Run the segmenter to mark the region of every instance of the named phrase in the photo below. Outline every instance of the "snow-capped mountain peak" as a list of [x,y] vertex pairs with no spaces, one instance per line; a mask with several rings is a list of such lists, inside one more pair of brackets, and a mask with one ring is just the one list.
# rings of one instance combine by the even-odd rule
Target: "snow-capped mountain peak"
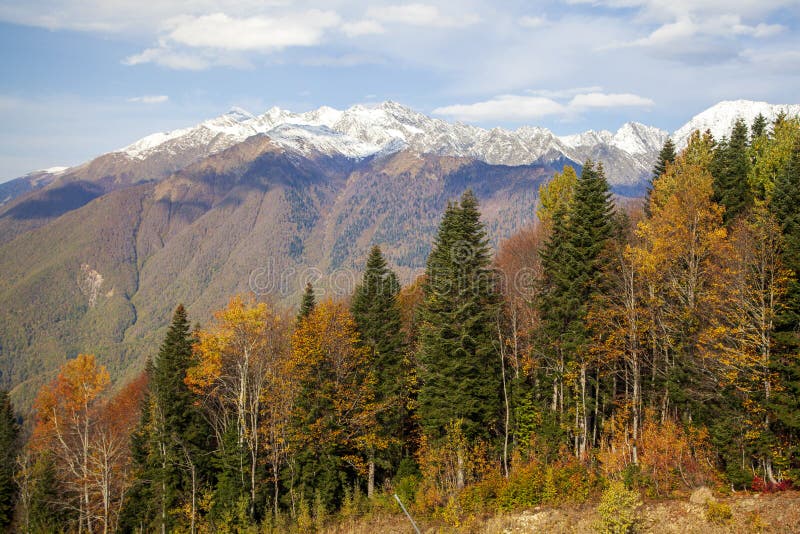
[[693,117],[687,123],[672,134],[672,138],[678,149],[685,147],[691,134],[696,130],[704,132],[708,129],[717,140],[729,134],[736,120],[741,118],[750,126],[755,118],[760,114],[766,118],[768,123],[772,123],[781,111],[789,116],[796,116],[800,114],[800,105],[793,104],[785,105],[770,104],[766,102],[742,100],[720,102]]
[[629,154],[648,154],[659,151],[668,137],[668,132],[657,128],[634,122],[628,122],[621,127],[613,136],[610,141],[610,144]]
[[[359,158],[391,153],[407,148],[421,154],[427,153],[474,158],[490,164],[519,165],[567,160],[582,162],[588,159],[599,159],[608,165],[610,181],[632,184],[647,173],[669,134],[663,130],[635,122],[625,123],[616,132],[591,130],[573,135],[557,136],[544,127],[526,126],[513,130],[498,128],[487,129],[433,118],[392,101],[376,104],[361,104],[342,110],[325,106],[299,114],[275,106],[258,116],[236,107],[225,114],[192,127],[150,135],[118,151],[130,158],[143,159],[155,154],[170,155],[187,152],[210,155],[258,134],[268,135],[276,144],[307,155],[314,153]],[[697,115],[672,136],[679,148],[684,146],[692,131],[710,129],[717,138],[726,135],[737,116],[751,123],[760,112],[770,121],[782,110],[790,115],[800,114],[800,105],[776,106],[764,102],[724,101]]]

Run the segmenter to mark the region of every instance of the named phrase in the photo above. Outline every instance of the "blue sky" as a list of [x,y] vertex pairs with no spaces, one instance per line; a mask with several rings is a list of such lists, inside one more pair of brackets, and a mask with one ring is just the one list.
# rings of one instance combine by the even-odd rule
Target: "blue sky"
[[560,134],[603,128],[614,130],[629,119],[673,130],[695,114],[721,100],[742,98],[780,103],[798,103],[800,82],[800,4],[797,0],[628,0],[496,1],[471,0],[367,1],[204,0],[143,2],[139,0],[0,0],[0,182],[51,165],[74,165],[153,132],[191,125],[237,105],[258,114],[275,105],[301,112],[322,105],[341,107],[391,99],[437,117],[491,127],[545,126]]

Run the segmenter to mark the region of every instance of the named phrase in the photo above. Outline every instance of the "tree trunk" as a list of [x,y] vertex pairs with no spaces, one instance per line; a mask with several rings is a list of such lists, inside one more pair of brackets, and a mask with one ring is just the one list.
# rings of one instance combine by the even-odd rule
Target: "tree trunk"
[[460,490],[464,488],[465,482],[464,463],[463,452],[460,448],[457,452],[457,462],[456,485],[457,489]]
[[368,498],[372,498],[374,493],[375,479],[375,466],[374,451],[370,451],[370,457],[368,465],[368,473],[367,490],[367,494]]

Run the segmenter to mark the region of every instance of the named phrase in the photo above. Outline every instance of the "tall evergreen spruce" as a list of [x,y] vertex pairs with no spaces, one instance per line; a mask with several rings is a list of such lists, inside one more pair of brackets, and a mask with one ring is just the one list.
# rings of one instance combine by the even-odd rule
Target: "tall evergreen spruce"
[[793,272],[794,276],[789,285],[784,306],[776,321],[776,358],[774,370],[779,376],[782,388],[774,393],[771,403],[771,408],[777,419],[777,431],[786,438],[785,442],[791,444],[787,456],[792,459],[790,477],[795,480],[800,474],[800,403],[800,358],[797,354],[800,347],[800,338],[797,333],[800,326],[800,138],[795,144],[789,161],[785,169],[777,176],[771,204],[773,212],[781,225],[784,243],[784,248],[782,258],[785,266]]
[[677,155],[675,146],[671,138],[667,138],[659,154],[658,160],[654,166],[652,176],[649,182],[646,194],[644,208],[646,213],[649,217],[649,199],[653,190],[653,183],[666,172],[667,166],[669,164],[673,164]]
[[767,121],[763,114],[759,113],[754,120],[751,126],[751,142],[758,138],[767,134]]
[[[370,251],[362,281],[355,290],[351,310],[363,342],[371,348],[373,366],[376,372],[375,401],[386,406],[379,415],[380,433],[386,440],[395,440],[402,437],[406,413],[404,399],[405,370],[403,366],[403,338],[400,311],[397,300],[400,287],[396,274],[389,268],[379,246],[374,246]],[[372,458],[369,465],[368,493],[371,497],[374,487],[376,462],[389,474],[396,468],[398,447],[392,447],[385,456]]]
[[748,128],[744,120],[739,119],[735,122],[730,139],[723,139],[715,150],[712,165],[714,200],[725,207],[724,219],[726,223],[733,220],[751,206],[753,202],[753,196],[748,181],[748,176],[751,164],[748,149]]
[[[604,251],[614,232],[612,199],[602,166],[589,161],[585,164],[567,213],[556,213],[553,230],[543,252],[544,285],[539,304],[542,321],[542,333],[546,343],[544,350],[549,352],[556,368],[554,389],[560,414],[565,414],[564,405],[574,398],[573,437],[576,455],[584,453],[589,445],[590,426],[596,424],[588,410],[593,403],[592,382],[597,377],[589,367],[587,345],[591,333],[586,323],[589,306],[595,296],[603,290],[603,275],[607,259]],[[579,376],[567,383],[565,376],[570,369]]]
[[0,389],[0,531],[7,529],[12,522],[17,493],[17,487],[14,480],[15,466],[15,456],[17,449],[20,429],[15,417],[13,406],[6,391]]
[[796,329],[800,323],[800,276],[800,139],[793,148],[792,155],[785,169],[776,177],[771,204],[772,210],[780,224],[783,236],[783,253],[782,258],[784,265],[794,273],[795,279],[791,282],[783,311],[779,319],[779,329],[783,334],[783,341],[793,347],[799,345],[795,333]]
[[[179,305],[174,313],[172,321],[155,361],[149,369],[150,377],[141,421],[134,438],[134,458],[143,484],[128,502],[128,507],[139,510],[125,510],[126,528],[134,530],[144,522],[145,530],[172,531],[176,525],[174,510],[185,500],[191,499],[191,491],[200,487],[198,482],[208,470],[207,453],[211,432],[195,405],[192,395],[184,381],[187,369],[192,365],[192,350],[193,338],[183,305]],[[142,514],[148,520],[137,519],[137,514]]]
[[461,420],[463,433],[467,439],[491,439],[499,434],[501,371],[494,331],[498,306],[494,274],[490,267],[490,252],[484,227],[480,220],[477,198],[470,190],[463,194],[460,203],[448,204],[427,263],[420,327],[419,364],[420,389],[418,395],[418,413],[424,433],[433,439],[442,438],[449,423]]
[[297,322],[307,317],[313,310],[316,304],[314,291],[311,282],[307,282],[302,299],[300,309],[297,316]]

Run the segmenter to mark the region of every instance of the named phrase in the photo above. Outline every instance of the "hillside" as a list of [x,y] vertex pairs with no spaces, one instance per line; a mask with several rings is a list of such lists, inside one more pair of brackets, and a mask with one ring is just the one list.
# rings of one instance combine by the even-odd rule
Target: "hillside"
[[[471,187],[479,197],[492,246],[532,222],[538,186],[563,167],[591,159],[603,162],[612,188],[622,201],[643,195],[658,150],[668,133],[636,122],[623,125],[616,133],[596,130],[562,138],[543,128],[485,129],[433,119],[391,101],[371,108],[356,106],[342,111],[325,107],[302,114],[274,108],[257,117],[239,108],[190,128],[154,134],[74,168],[39,171],[0,186],[4,198],[0,211],[0,333],[0,387],[14,388],[14,398],[27,404],[36,388],[63,360],[81,352],[96,352],[117,377],[140,367],[176,303],[185,302],[194,320],[203,321],[233,293],[255,290],[264,297],[292,305],[309,277],[322,291],[335,285],[342,294],[351,291],[370,245],[380,244],[403,281],[410,281],[424,265],[440,215],[449,200]],[[748,117],[756,111],[774,116],[786,107],[761,103],[723,102],[695,117],[672,136],[679,141],[687,127],[709,128],[720,137],[739,111]]]
[[[14,387],[15,398],[25,405],[48,373],[79,352],[96,352],[116,377],[140,367],[176,303],[185,302],[192,318],[203,322],[233,294],[255,290],[265,298],[292,304],[309,275],[322,290],[351,291],[370,244],[380,243],[405,281],[422,269],[445,202],[472,187],[482,200],[494,244],[531,220],[538,186],[554,172],[552,166],[494,166],[467,158],[416,154],[408,150],[359,162],[320,154],[310,158],[281,147],[265,136],[257,136],[189,166],[168,178],[113,190],[0,245],[0,324],[2,385]],[[6,213],[6,220],[17,222],[14,212]]]

